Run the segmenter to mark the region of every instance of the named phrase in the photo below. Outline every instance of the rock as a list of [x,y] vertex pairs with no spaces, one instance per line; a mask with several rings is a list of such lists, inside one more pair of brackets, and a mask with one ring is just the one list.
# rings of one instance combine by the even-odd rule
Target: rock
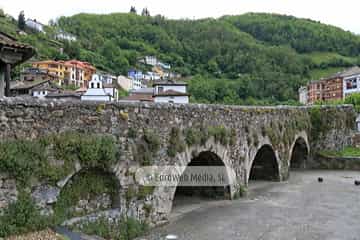
[[58,187],[48,186],[50,185],[46,185],[42,186],[36,187],[32,194],[32,196],[38,204],[42,206],[54,204],[57,200],[58,197],[60,193],[60,189]]
[[354,184],[357,186],[360,186],[360,181],[359,180],[355,180]]
[[319,177],[318,180],[318,182],[322,183],[323,182],[323,178]]

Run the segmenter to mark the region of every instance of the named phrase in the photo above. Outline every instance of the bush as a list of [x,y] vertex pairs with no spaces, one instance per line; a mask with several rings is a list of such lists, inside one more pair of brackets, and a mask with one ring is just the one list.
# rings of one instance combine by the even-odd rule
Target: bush
[[130,240],[141,236],[147,231],[148,227],[145,223],[140,222],[137,220],[132,218],[128,218],[122,217],[119,221],[110,223],[106,218],[101,218],[93,222],[89,222],[82,224],[78,227],[75,227],[75,229],[90,235],[96,235],[102,237],[106,239],[121,240]]
[[0,237],[6,237],[11,235],[27,233],[33,231],[37,231],[48,227],[52,225],[52,221],[47,217],[41,216],[40,212],[31,198],[30,194],[21,191],[16,202],[12,203],[5,209],[4,214],[0,218]]
[[177,153],[183,152],[185,149],[185,145],[181,137],[181,134],[179,128],[172,128],[170,134],[169,145],[167,150],[168,156],[173,157],[175,157]]
[[[117,179],[113,176],[109,176],[106,172],[99,171],[95,169],[81,173],[80,173],[71,180],[63,189],[55,206],[55,213],[57,222],[60,223],[65,220],[69,218],[92,213],[88,211],[75,213],[72,208],[74,206],[82,199],[86,200],[90,200],[105,193],[106,194],[110,195],[111,199],[113,203],[117,195],[118,187]],[[98,210],[106,210],[104,209],[95,209]]]
[[152,160],[153,158],[159,150],[160,146],[160,140],[158,136],[156,134],[149,130],[144,130],[144,134],[143,136],[138,142],[136,146],[136,149],[134,149],[134,160],[138,162],[143,166],[148,166],[152,164]]

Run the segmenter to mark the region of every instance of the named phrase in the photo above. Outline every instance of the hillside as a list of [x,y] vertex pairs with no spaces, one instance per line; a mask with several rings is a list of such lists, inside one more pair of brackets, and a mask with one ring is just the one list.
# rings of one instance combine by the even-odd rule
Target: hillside
[[168,20],[161,16],[144,17],[133,14],[116,13],[107,15],[81,14],[70,17],[61,17],[54,26],[49,27],[49,31],[59,28],[76,35],[79,41],[73,44],[61,43],[64,47],[64,55],[53,51],[51,35],[35,34],[22,37],[23,41],[33,44],[40,49],[38,58],[75,58],[91,62],[99,68],[119,74],[125,74],[130,67],[137,67],[137,59],[145,55],[155,55],[163,61],[171,64],[174,70],[186,76],[194,76],[189,87],[193,101],[215,103],[244,104],[267,103],[297,99],[297,88],[308,81],[356,64],[360,64],[360,37],[335,27],[304,19],[272,14],[246,14],[238,16],[226,16],[219,19],[185,20]]

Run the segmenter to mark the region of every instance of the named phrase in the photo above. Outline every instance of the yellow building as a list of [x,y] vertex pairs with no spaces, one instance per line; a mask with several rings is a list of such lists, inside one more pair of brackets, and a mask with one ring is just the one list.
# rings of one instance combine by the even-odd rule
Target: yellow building
[[48,60],[46,61],[35,62],[31,65],[35,68],[44,69],[48,70],[49,73],[55,75],[59,78],[59,81],[58,83],[60,86],[65,83],[64,82],[65,74],[68,69],[65,66],[65,62],[63,61],[58,61]]
[[59,77],[58,85],[73,85],[77,87],[83,87],[87,88],[87,83],[91,80],[92,76],[96,71],[95,67],[88,63],[75,60],[65,61],[58,61],[49,60],[45,61],[35,62],[31,65],[36,68],[49,70],[48,72],[55,75]]

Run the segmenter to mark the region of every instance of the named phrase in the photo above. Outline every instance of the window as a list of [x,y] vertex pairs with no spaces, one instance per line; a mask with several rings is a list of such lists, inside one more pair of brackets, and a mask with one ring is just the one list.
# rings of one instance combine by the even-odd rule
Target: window
[[164,90],[164,88],[162,87],[158,87],[158,93],[162,93]]
[[346,89],[348,90],[352,89],[356,89],[357,87],[357,79],[355,78],[350,78],[352,79],[347,79],[346,82]]
[[100,83],[97,83],[97,88],[100,88]]
[[91,88],[94,88],[94,83],[92,81],[91,85]]

